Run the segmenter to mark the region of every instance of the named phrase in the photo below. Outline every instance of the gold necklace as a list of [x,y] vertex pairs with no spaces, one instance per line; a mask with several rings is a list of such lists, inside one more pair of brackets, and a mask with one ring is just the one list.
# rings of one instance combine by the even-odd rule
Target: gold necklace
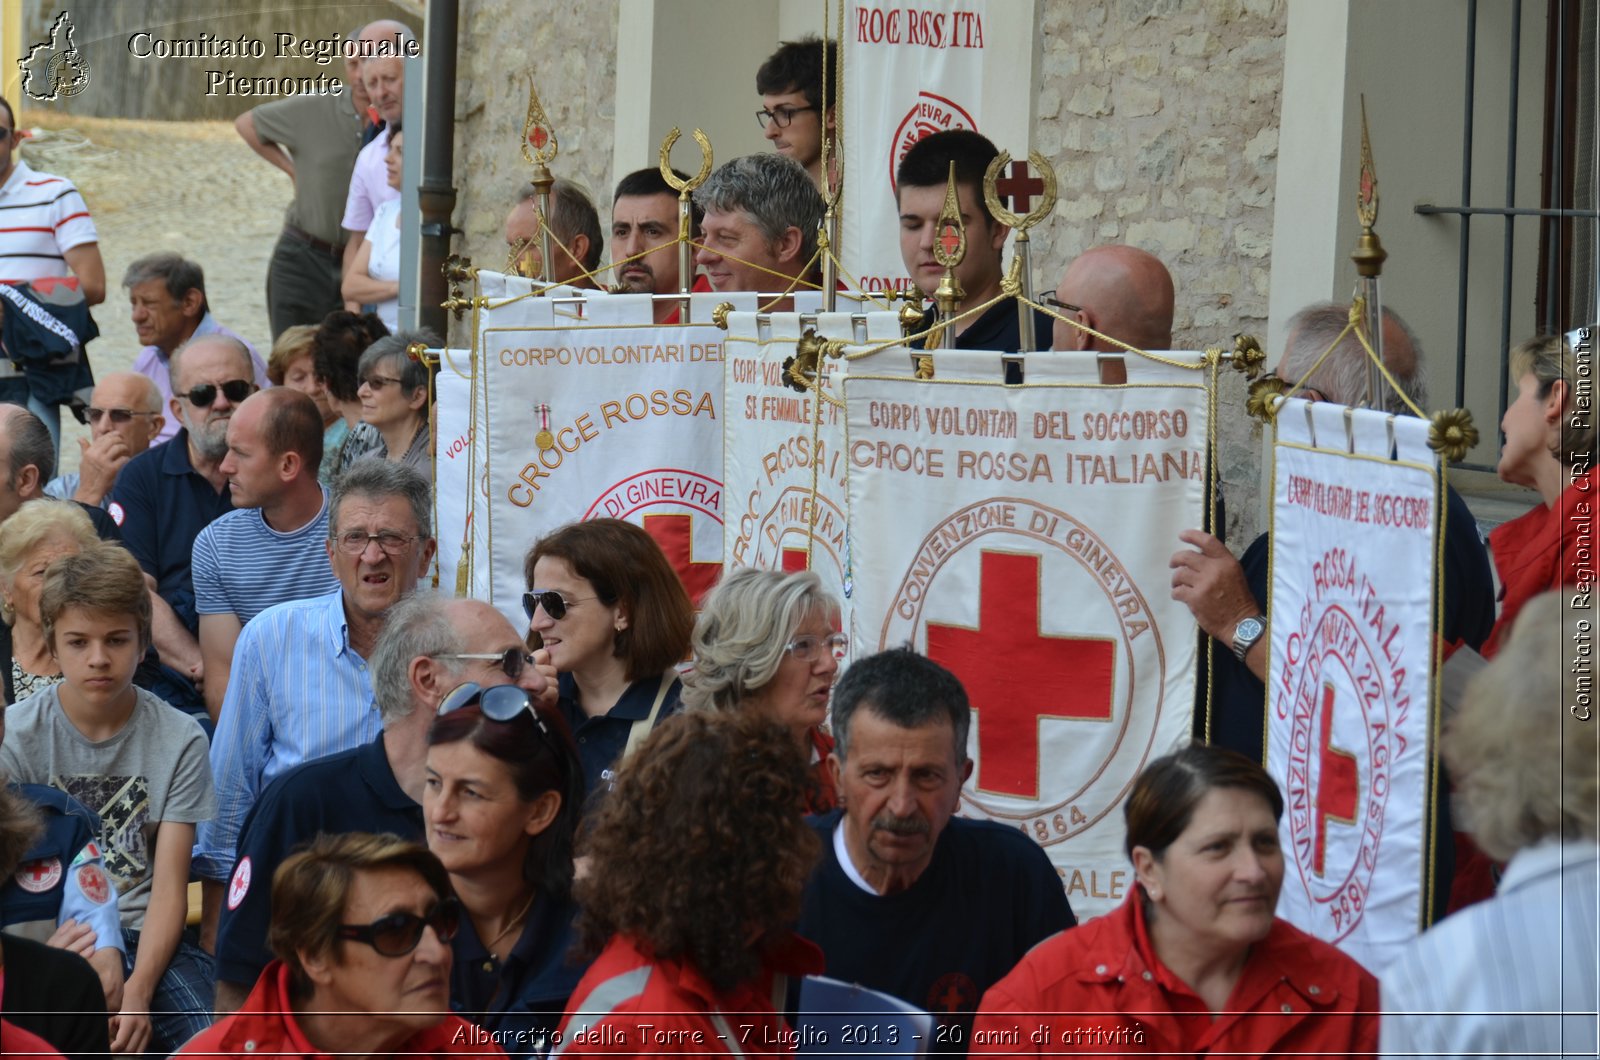
[[493,955],[496,945],[504,939],[508,934],[525,920],[537,895],[537,890],[530,897],[519,913],[492,939],[486,943],[485,948]]

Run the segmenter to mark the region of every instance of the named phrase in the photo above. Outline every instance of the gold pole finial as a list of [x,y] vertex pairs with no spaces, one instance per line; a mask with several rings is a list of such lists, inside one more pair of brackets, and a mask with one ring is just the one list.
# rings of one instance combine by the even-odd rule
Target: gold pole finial
[[1360,100],[1362,117],[1360,161],[1357,201],[1357,211],[1362,230],[1357,247],[1351,256],[1361,277],[1380,276],[1387,254],[1374,231],[1379,209],[1379,189],[1371,147],[1363,95]]
[[[706,181],[713,169],[713,155],[711,143],[701,128],[693,129],[692,136],[700,148],[701,164],[696,175],[686,180],[681,180],[673,170],[670,157],[672,148],[681,136],[680,128],[674,126],[660,145],[658,163],[660,172],[666,183],[678,193],[679,236],[678,241],[679,293],[686,295],[691,291],[694,273],[691,242],[692,234],[692,192]],[[680,319],[688,320],[689,305],[686,299],[680,311]]]
[[523,158],[534,168],[530,183],[535,190],[539,221],[539,243],[541,258],[537,271],[526,266],[525,258],[531,249],[529,240],[512,248],[507,271],[513,274],[541,279],[548,279],[553,260],[554,242],[548,223],[551,193],[555,179],[549,167],[559,152],[558,138],[530,78],[528,109],[522,135],[521,153]]
[[522,156],[537,172],[554,160],[559,151],[558,138],[545,112],[534,86],[530,80],[528,110],[522,134]]
[[934,260],[946,270],[933,295],[939,314],[939,331],[927,339],[926,348],[933,349],[942,347],[946,341],[953,341],[949,322],[958,311],[965,294],[954,271],[964,260],[967,248],[967,239],[962,220],[957,185],[955,161],[949,164],[945,199],[938,217],[933,249]]

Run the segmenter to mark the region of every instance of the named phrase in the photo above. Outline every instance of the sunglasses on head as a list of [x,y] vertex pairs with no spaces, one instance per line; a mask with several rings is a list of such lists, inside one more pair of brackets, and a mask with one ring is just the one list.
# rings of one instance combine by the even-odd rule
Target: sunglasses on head
[[477,706],[484,717],[501,722],[510,722],[524,711],[528,712],[541,733],[549,737],[549,730],[527,693],[514,685],[502,685],[485,688],[472,681],[457,687],[445,696],[437,711],[438,718],[472,706]]
[[521,648],[510,648],[500,653],[437,653],[432,658],[445,659],[497,661],[500,669],[510,680],[515,681],[519,679],[527,666],[534,664],[534,656]]
[[209,406],[214,402],[218,389],[232,403],[241,402],[252,394],[256,388],[252,382],[241,379],[233,379],[220,384],[201,384],[188,390],[185,396],[191,404],[201,407]]
[[425,915],[401,912],[392,913],[365,925],[339,925],[338,938],[365,943],[381,955],[393,958],[403,957],[414,951],[420,942],[425,928],[432,927],[441,943],[448,944],[456,934],[460,924],[461,908],[456,898],[448,897],[441,900]]
[[581,598],[568,600],[555,590],[531,589],[524,593],[522,599],[524,611],[531,621],[537,608],[542,607],[548,617],[554,620],[559,620],[564,617],[572,605],[596,599],[599,597]]

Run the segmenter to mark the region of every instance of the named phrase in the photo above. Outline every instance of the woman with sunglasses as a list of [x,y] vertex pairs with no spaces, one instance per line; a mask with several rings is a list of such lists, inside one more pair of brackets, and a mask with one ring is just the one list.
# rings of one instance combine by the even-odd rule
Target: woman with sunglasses
[[449,1010],[450,943],[464,920],[439,861],[421,846],[390,835],[321,834],[304,850],[284,860],[272,879],[272,918],[267,940],[277,958],[265,968],[244,1005],[191,1039],[176,1055],[195,1057],[272,1056],[437,1056],[450,1054],[503,1055],[498,1047]]
[[832,687],[848,648],[848,637],[840,631],[840,605],[824,591],[818,575],[809,571],[789,573],[743,568],[730,572],[704,600],[693,638],[695,667],[686,677],[683,698],[686,709],[750,710],[761,714],[787,730],[810,768],[812,783],[804,802],[806,813],[824,814],[837,806],[837,796],[825,761],[833,749],[833,739],[824,729]]
[[577,753],[563,720],[553,712],[538,710],[523,689],[509,685],[484,688],[468,682],[445,696],[429,734],[423,805],[428,845],[444,865],[466,913],[453,945],[455,960],[450,993],[453,1009],[497,1036],[513,1054],[529,1054],[546,1044],[584,968],[567,961],[575,909],[570,896],[573,873],[573,841],[582,795]]
[[537,542],[526,556],[524,608],[530,619],[530,646],[547,650],[559,676],[559,709],[577,739],[587,794],[604,787],[617,763],[631,754],[658,720],[677,711],[680,686],[674,667],[688,656],[693,622],[693,607],[675,571],[652,537],[636,525],[613,519],[597,519],[563,526]]

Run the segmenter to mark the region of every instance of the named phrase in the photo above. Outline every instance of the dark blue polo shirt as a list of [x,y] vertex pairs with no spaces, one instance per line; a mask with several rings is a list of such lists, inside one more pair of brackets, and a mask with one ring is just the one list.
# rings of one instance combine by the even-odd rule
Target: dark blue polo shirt
[[[1016,299],[1007,298],[993,306],[975,319],[955,338],[956,349],[996,351],[1004,353],[1021,352],[1020,324]],[[1034,310],[1035,347],[1048,350],[1052,342],[1053,319],[1043,312]],[[1005,383],[1023,383],[1020,366],[1008,362],[1005,367]],[[929,308],[919,326],[919,330],[925,330],[937,323],[937,308]],[[913,348],[923,349],[923,339],[911,343]]]
[[[558,707],[572,731],[583,769],[586,797],[605,788],[609,778],[602,775],[612,768],[626,746],[633,724],[648,716],[660,690],[661,677],[651,676],[632,683],[608,713],[597,717],[587,717],[578,702],[578,690],[571,674],[563,673],[559,675],[559,694]],[[678,711],[681,682],[675,677],[669,687],[658,716],[658,721]]]
[[549,1036],[561,1022],[567,1003],[590,961],[569,959],[574,939],[572,925],[577,909],[570,900],[554,900],[537,897],[519,938],[503,964],[495,960],[477,936],[470,917],[464,916],[452,944],[451,1007],[457,1014],[498,1035],[497,1040],[511,1057],[543,1055],[550,1045]]
[[133,458],[120,472],[110,494],[106,509],[120,524],[123,542],[145,571],[157,581],[159,595],[168,602],[191,634],[197,634],[198,625],[191,571],[193,544],[200,531],[222,514],[233,510],[230,489],[225,485],[219,493],[205,477],[194,470],[187,449],[187,429],[180,429],[172,439]]
[[389,833],[420,842],[425,834],[422,810],[402,789],[390,769],[381,737],[358,748],[303,763],[271,781],[244,820],[237,846],[238,853],[220,919],[216,954],[217,980],[249,987],[273,956],[265,943],[270,916],[272,874],[295,847],[323,833],[334,834],[348,832]]

